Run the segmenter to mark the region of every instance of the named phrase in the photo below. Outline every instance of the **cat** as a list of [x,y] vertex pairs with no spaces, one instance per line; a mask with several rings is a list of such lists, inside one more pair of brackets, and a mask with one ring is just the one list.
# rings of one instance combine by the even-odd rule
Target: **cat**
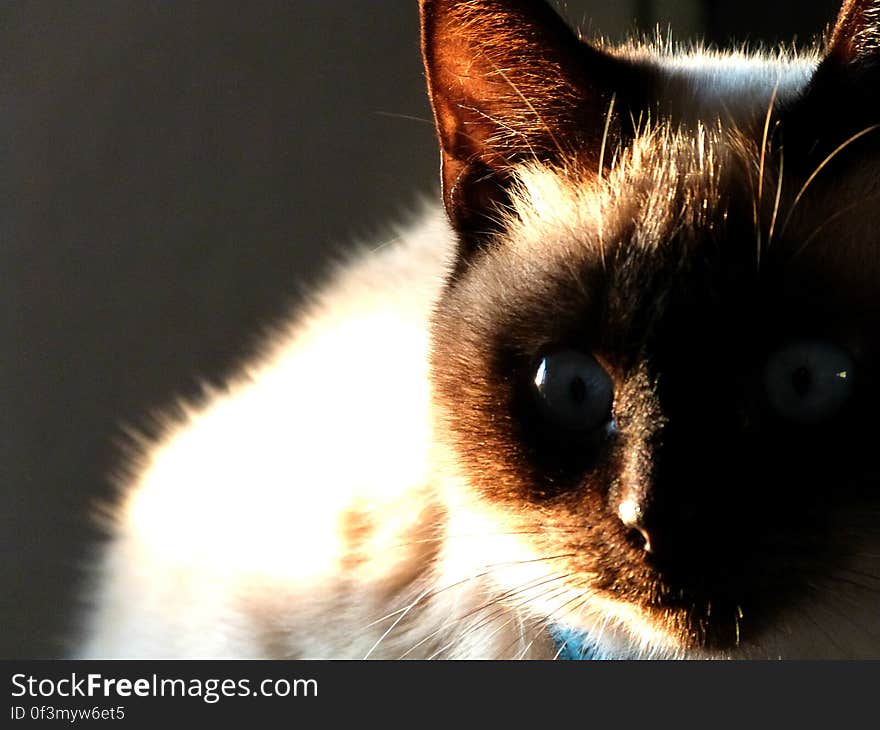
[[79,657],[395,658],[761,658],[880,657],[880,497],[875,443],[880,319],[876,230],[880,227],[880,0],[846,0],[824,42],[811,50],[749,53],[586,42],[541,0],[421,0],[422,51],[441,152],[442,205],[429,206],[388,245],[357,255],[228,387],[168,415],[161,438],[141,443],[114,510]]

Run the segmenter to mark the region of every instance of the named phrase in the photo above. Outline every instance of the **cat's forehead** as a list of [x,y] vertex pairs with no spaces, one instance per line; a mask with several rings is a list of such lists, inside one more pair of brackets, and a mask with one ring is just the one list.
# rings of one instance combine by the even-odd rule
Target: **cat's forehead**
[[[573,161],[566,165],[525,164],[518,167],[510,214],[504,220],[503,248],[512,249],[518,258],[531,258],[553,267],[560,256],[586,262],[599,260],[607,271],[609,261],[692,253],[701,242],[721,241],[728,250],[743,247],[760,262],[761,257],[808,260],[836,258],[839,265],[846,266],[857,256],[862,268],[878,259],[871,241],[880,218],[876,203],[880,197],[880,125],[869,125],[844,140],[827,157],[803,154],[794,144],[790,146],[716,122],[712,125],[697,124],[694,130],[658,126],[639,135],[626,147],[606,151],[611,163],[600,171]],[[767,133],[771,128],[788,130],[768,115]],[[863,143],[856,151],[845,148],[853,142]],[[692,244],[681,249],[683,239]],[[835,245],[822,246],[830,238]]]
[[611,162],[600,171],[581,166],[575,161],[565,166],[523,165],[518,172],[519,184],[513,196],[513,213],[507,222],[505,241],[499,254],[503,259],[532,260],[536,276],[544,269],[550,275],[562,265],[586,273],[592,268],[600,268],[604,279],[619,279],[624,268],[629,276],[635,267],[655,268],[663,262],[691,254],[692,248],[726,222],[732,204],[749,195],[748,185],[743,185],[743,171],[753,164],[754,154],[750,146],[737,136],[700,125],[690,133],[660,126],[640,135],[628,147],[608,150]]
[[[600,316],[616,336],[646,337],[649,323],[659,323],[668,313],[677,321],[718,315],[745,322],[744,307],[768,307],[761,297],[779,300],[792,310],[802,309],[801,299],[827,312],[876,306],[877,257],[864,244],[879,219],[858,190],[880,193],[864,157],[849,161],[825,187],[814,177],[815,193],[796,198],[812,168],[797,171],[797,160],[789,161],[793,171],[787,179],[780,150],[760,146],[763,140],[716,125],[687,130],[659,126],[640,135],[625,148],[607,150],[612,162],[601,171],[579,167],[575,159],[566,167],[522,164],[500,241],[477,268],[470,291],[503,321],[520,318],[544,339],[565,336],[566,328],[580,328],[585,317]],[[859,220],[848,222],[839,218],[847,200],[861,204]]]

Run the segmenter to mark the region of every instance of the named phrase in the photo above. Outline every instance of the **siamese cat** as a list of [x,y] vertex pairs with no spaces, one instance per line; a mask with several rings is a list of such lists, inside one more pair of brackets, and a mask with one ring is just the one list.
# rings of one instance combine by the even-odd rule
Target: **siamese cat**
[[880,658],[880,461],[877,457],[880,344],[880,0],[847,0],[823,42],[810,52],[754,53],[587,43],[541,0],[421,0],[422,50],[442,158],[442,197],[385,246],[357,255],[229,386],[168,415],[161,438],[140,444],[114,511],[80,657],[383,658]]

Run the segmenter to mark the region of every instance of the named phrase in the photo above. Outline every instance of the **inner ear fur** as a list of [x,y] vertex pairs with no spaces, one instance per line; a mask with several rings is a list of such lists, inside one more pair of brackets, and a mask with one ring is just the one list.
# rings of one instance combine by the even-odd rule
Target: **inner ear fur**
[[828,37],[827,44],[827,58],[831,63],[876,66],[880,60],[880,0],[844,0],[841,9]]
[[863,155],[867,145],[876,148],[878,132],[858,136],[880,122],[880,0],[845,0],[836,20],[826,38],[825,53],[804,93],[790,108],[786,125],[786,148],[801,156],[805,169],[810,171],[835,149],[852,137],[858,137],[833,163],[838,166],[854,155]]

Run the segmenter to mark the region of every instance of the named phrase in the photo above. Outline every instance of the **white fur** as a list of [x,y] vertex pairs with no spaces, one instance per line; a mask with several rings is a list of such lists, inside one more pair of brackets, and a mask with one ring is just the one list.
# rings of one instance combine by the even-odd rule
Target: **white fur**
[[718,116],[735,125],[751,121],[756,113],[765,113],[773,98],[782,102],[796,97],[810,80],[821,58],[818,47],[808,52],[793,53],[781,49],[774,53],[768,52],[729,51],[721,52],[695,47],[690,49],[670,48],[654,45],[631,45],[615,50],[618,54],[657,68],[666,83],[658,96],[672,105],[665,110],[680,119],[709,120]]
[[[513,535],[504,535],[468,498],[464,485],[438,482],[443,454],[432,451],[427,372],[428,316],[446,276],[454,239],[441,210],[431,210],[415,225],[378,250],[368,251],[340,270],[303,319],[273,345],[261,362],[200,407],[183,405],[158,444],[145,444],[118,509],[92,598],[85,640],[76,654],[85,657],[385,657],[554,657],[545,624],[579,596]],[[618,626],[638,623],[638,616],[616,617],[617,606],[594,621],[608,654],[631,655],[640,651]],[[377,521],[354,548],[345,535],[345,516],[355,514]],[[666,652],[661,643],[643,639],[643,651]]]
[[[434,525],[421,523],[424,504],[444,498],[430,493],[427,361],[427,318],[444,278],[452,237],[441,211],[436,210],[380,250],[370,251],[341,270],[310,311],[256,367],[200,408],[183,407],[184,417],[169,423],[160,444],[146,447],[136,475],[119,508],[99,580],[82,656],[118,657],[399,656],[436,630],[437,634],[407,655],[485,656],[526,650],[519,618],[479,610],[455,623],[452,619],[478,609],[490,595],[480,574],[495,557],[473,549],[441,550],[424,565],[418,564]],[[364,563],[348,571],[340,518],[348,509],[382,519],[382,525],[370,536]],[[419,622],[401,621],[379,641],[400,614],[384,615],[413,604]],[[487,630],[452,642],[482,620]],[[464,580],[463,584],[427,599],[427,593]],[[533,650],[546,643],[541,635]]]
[[[443,449],[433,446],[426,361],[428,318],[446,275],[454,239],[440,210],[431,210],[411,229],[400,231],[394,241],[345,265],[298,324],[277,337],[262,361],[200,407],[183,406],[158,443],[145,445],[115,515],[112,533],[93,589],[85,637],[76,654],[83,657],[553,658],[556,652],[545,627],[584,595],[572,589],[516,535],[500,533],[492,515],[470,498]],[[574,616],[607,657],[684,657],[676,642],[635,607],[595,595]],[[553,179],[533,169],[524,176],[520,215],[539,215],[546,224],[596,215],[594,198],[555,189]],[[780,636],[765,638],[751,653],[769,656],[826,652],[806,618],[835,604],[836,585],[811,609],[781,622]],[[863,617],[835,625],[836,637],[857,655],[872,651],[852,627],[871,619]],[[368,522],[356,540],[358,519]]]
[[[93,592],[85,639],[76,654],[93,657],[489,657],[554,657],[545,625],[581,597],[514,535],[503,535],[457,480],[448,456],[433,438],[427,365],[429,316],[450,267],[455,241],[441,210],[432,208],[411,228],[400,230],[389,244],[365,252],[341,269],[292,328],[276,334],[263,358],[221,392],[211,392],[202,406],[182,405],[156,444],[144,444],[125,486]],[[802,87],[816,61],[811,57],[790,63],[734,57],[710,59],[704,54],[675,61],[669,83],[688,90],[680,99],[700,98],[696,110],[735,108],[749,115],[766,109],[774,90],[781,99]],[[518,218],[526,224],[513,245],[526,248],[550,228],[558,236],[602,215],[603,195],[579,193],[537,169],[523,174]],[[676,643],[635,608],[594,595],[578,620],[590,630],[606,656],[680,656]],[[787,652],[785,641],[765,640],[764,655]]]

